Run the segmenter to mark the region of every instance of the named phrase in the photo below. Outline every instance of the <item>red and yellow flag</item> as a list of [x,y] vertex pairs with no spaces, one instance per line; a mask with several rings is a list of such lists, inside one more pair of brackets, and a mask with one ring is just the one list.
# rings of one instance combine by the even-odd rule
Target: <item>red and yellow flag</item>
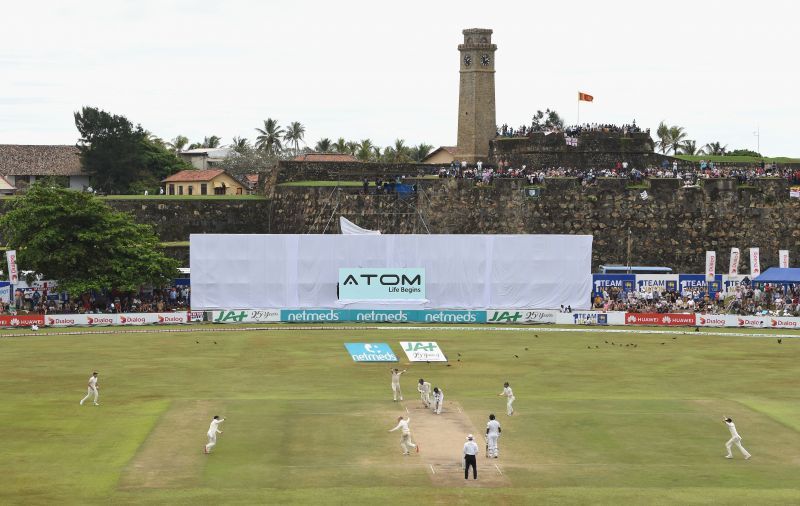
[[578,97],[579,101],[583,101],[592,102],[594,97],[593,96],[586,93],[580,92],[579,91]]

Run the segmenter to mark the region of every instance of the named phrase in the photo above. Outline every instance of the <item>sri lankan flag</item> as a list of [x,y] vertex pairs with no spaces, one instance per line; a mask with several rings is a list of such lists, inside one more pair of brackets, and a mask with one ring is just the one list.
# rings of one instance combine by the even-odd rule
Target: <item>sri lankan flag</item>
[[586,93],[580,92],[579,91],[578,97],[579,101],[582,101],[593,102],[593,96]]

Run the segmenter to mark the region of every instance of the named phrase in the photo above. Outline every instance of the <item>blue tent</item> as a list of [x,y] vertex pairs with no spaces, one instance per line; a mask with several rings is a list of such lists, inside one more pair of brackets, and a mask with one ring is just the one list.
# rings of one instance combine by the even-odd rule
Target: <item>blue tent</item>
[[800,283],[800,268],[779,268],[774,267],[769,268],[756,278],[752,280],[755,283],[789,284]]

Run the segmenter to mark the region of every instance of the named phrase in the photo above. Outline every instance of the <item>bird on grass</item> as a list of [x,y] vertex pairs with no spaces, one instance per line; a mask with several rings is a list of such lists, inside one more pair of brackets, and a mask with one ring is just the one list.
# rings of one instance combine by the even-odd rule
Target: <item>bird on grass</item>
[[462,355],[460,353],[456,353],[458,354],[456,355],[460,357]]
[[695,330],[695,332],[699,332],[699,327],[696,327]]
[[603,341],[606,343],[604,344],[608,344],[608,341],[607,340]]
[[595,348],[598,349],[599,349],[599,346],[596,345]]
[[777,340],[778,344],[781,344],[782,343],[782,339],[778,338]]
[[662,341],[661,345],[665,345],[664,341],[663,343]]
[[453,366],[450,364],[445,365],[448,367],[449,367]]
[[535,334],[535,338],[538,338],[539,337],[538,334]]
[[196,344],[199,344],[199,341],[196,341]]
[[214,342],[215,346],[217,343],[215,340]]
[[675,335],[672,339],[674,340],[678,338],[676,336]]
[[527,351],[530,349],[527,347],[524,348],[526,352]]
[[519,356],[515,354],[514,356],[515,358],[519,358]]
[[591,346],[587,346],[587,349],[591,349]]

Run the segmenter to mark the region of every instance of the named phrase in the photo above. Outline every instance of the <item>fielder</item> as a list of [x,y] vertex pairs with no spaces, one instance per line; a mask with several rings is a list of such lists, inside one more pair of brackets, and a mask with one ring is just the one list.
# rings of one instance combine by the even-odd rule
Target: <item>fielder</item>
[[434,387],[433,392],[433,412],[436,414],[441,414],[443,403],[444,396],[443,395],[443,391],[437,387]]
[[425,408],[430,408],[431,404],[431,400],[430,396],[431,390],[431,383],[427,382],[422,378],[420,378],[418,384],[418,390],[421,395],[421,399]]
[[401,371],[396,368],[390,370],[392,377],[392,381],[391,385],[393,393],[393,401],[398,401],[398,395],[401,402],[403,399],[402,393],[400,385],[400,376],[407,371],[405,370]]
[[515,399],[513,392],[508,382],[505,382],[503,391],[497,396],[503,396],[507,397],[507,415],[509,416],[513,415],[514,411],[512,405]]
[[489,414],[489,421],[487,424],[486,434],[487,440],[487,456],[490,458],[498,458],[499,452],[497,443],[501,432],[501,427],[499,422],[495,418],[495,414]]
[[93,396],[94,405],[97,406],[99,405],[98,401],[99,397],[99,386],[97,385],[98,377],[99,372],[93,372],[88,381],[87,395],[80,401],[80,405],[83,405],[86,400]]
[[410,417],[404,419],[402,416],[398,417],[398,422],[397,426],[387,432],[392,432],[401,429],[401,435],[400,444],[404,455],[409,455],[411,449],[416,449],[417,454],[419,451],[418,445],[414,444],[411,439],[411,434],[408,425],[410,421]]
[[217,434],[222,434],[223,432],[218,429],[219,426],[225,419],[215,415],[212,420],[209,429],[207,433],[208,438],[208,442],[204,448],[204,453],[209,454],[212,448],[216,445],[217,439]]
[[727,455],[724,457],[728,459],[733,459],[732,450],[732,446],[736,445],[743,455],[746,460],[751,458],[751,454],[741,445],[742,438],[738,433],[736,427],[731,418],[727,417],[723,417],[724,420],[729,429],[732,438],[726,442]]

